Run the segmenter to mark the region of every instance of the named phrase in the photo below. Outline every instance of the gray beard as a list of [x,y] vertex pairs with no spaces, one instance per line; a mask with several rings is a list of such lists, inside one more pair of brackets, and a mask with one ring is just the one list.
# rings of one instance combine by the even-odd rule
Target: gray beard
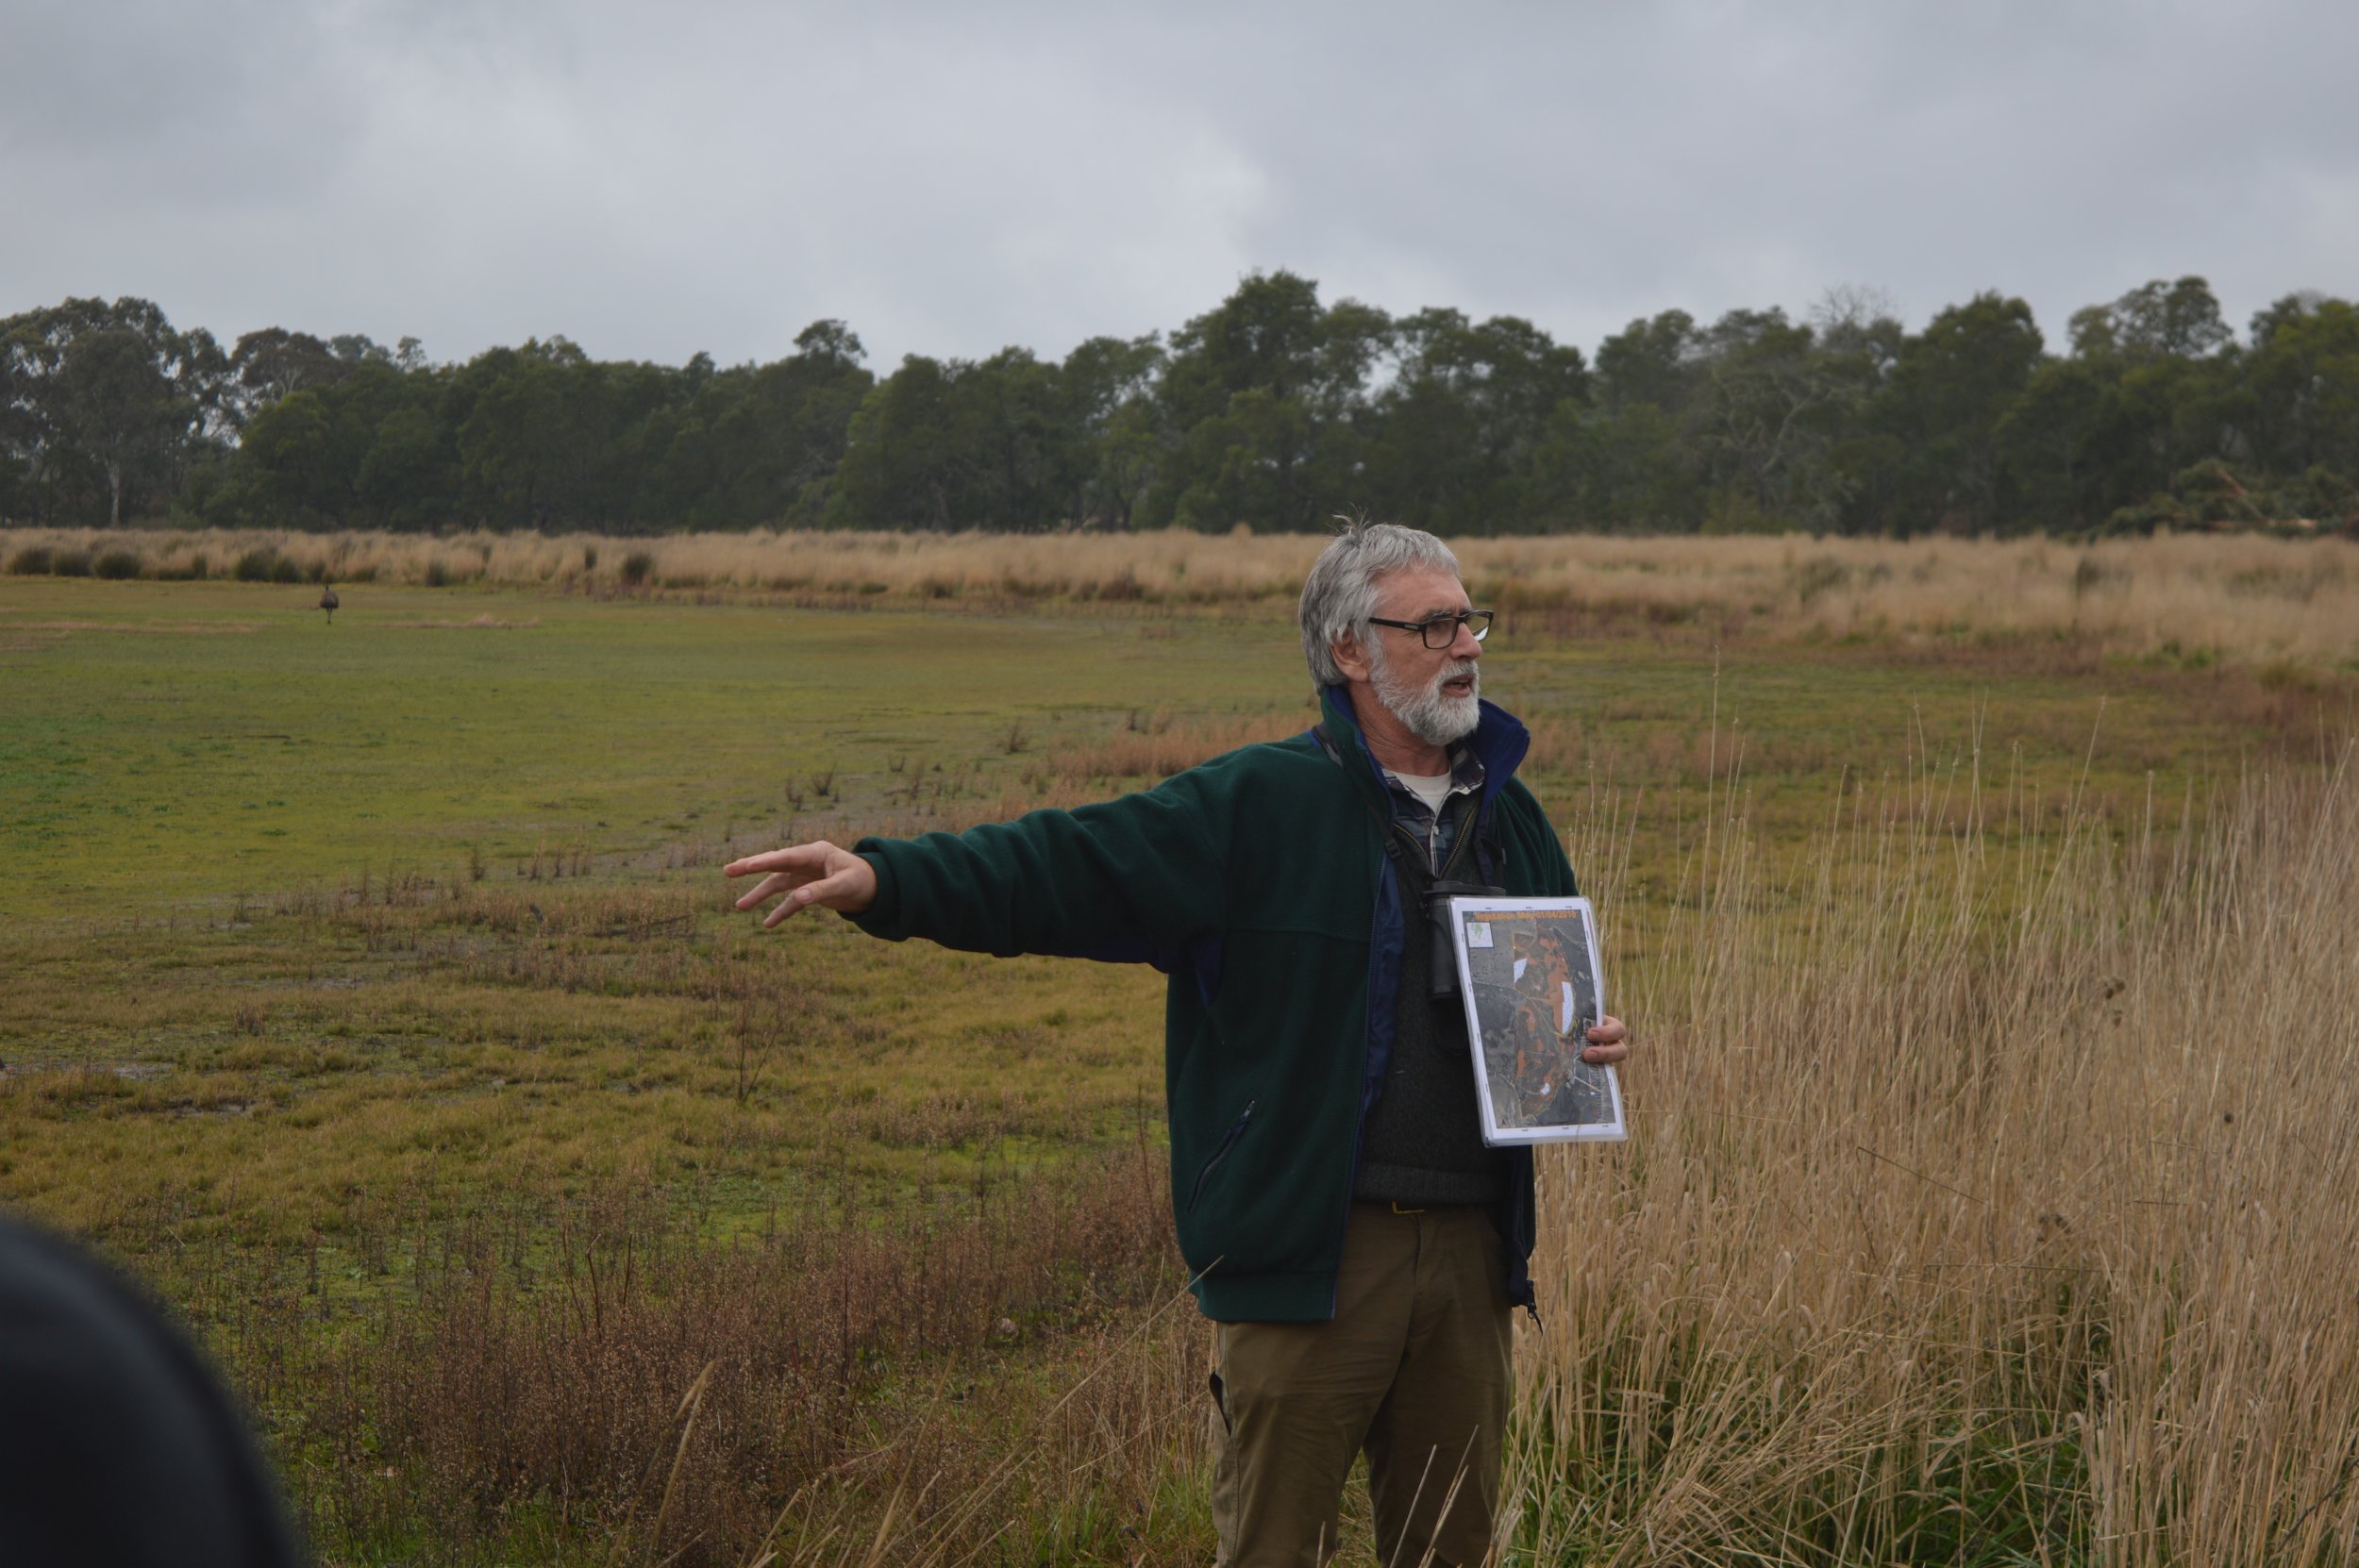
[[[1473,732],[1480,721],[1480,674],[1476,660],[1463,660],[1438,671],[1430,685],[1415,691],[1396,680],[1380,653],[1371,658],[1371,681],[1379,699],[1385,709],[1418,739],[1438,747],[1451,745]],[[1442,682],[1462,676],[1470,676],[1475,684],[1464,698],[1447,697],[1441,691]]]

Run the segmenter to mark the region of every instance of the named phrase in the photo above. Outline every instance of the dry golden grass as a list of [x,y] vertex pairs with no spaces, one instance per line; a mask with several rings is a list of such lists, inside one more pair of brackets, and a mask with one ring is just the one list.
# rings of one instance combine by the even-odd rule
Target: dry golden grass
[[[2119,837],[2089,820],[2005,854],[1953,809],[1969,787],[1924,779],[1892,809],[1832,826],[1815,869],[1781,887],[1758,874],[1741,823],[1708,820],[1662,960],[1617,966],[1645,1046],[1631,1076],[1633,1140],[1619,1150],[1544,1160],[1543,1336],[1526,1337],[1518,1484],[1537,1560],[1651,1563],[1944,1561],[2164,1564],[2349,1562],[2359,1519],[2359,1210],[2350,1174],[2358,1152],[2359,782],[2348,758],[2331,776],[2255,776],[2186,820],[2133,822]],[[1575,856],[1612,865],[1617,824],[1597,817]]]
[[1149,714],[1132,713],[1122,731],[1097,743],[1056,749],[1047,757],[1044,781],[1068,786],[1129,779],[1158,780],[1243,745],[1284,739],[1307,728],[1307,714],[1289,712],[1230,722],[1177,723],[1167,710]]
[[[1456,546],[1477,596],[1512,611],[1555,611],[1582,632],[1623,624],[1695,627],[1711,636],[1755,634],[1928,642],[2039,639],[2089,644],[2108,652],[2333,665],[2359,660],[2359,542],[2206,534],[2074,544],[2047,540],[1815,540],[1803,536],[1625,538],[1581,535],[1462,541]],[[542,535],[17,530],[7,545],[10,559],[32,547],[88,557],[128,549],[149,575],[227,575],[243,557],[288,562],[301,577],[435,585],[484,582],[578,591],[779,593],[805,603],[899,599],[999,604],[1047,599],[1289,608],[1320,537],[1249,533],[1217,536],[1181,532],[1028,536],[753,532],[629,539]]]
[[1461,548],[1470,574],[1504,603],[1565,604],[1603,613],[1670,623],[1698,615],[1728,625],[1836,637],[2002,641],[2032,638],[2085,641],[2126,655],[2204,650],[2263,661],[2278,657],[2324,663],[2350,659],[2359,649],[2359,544],[2338,540],[2283,540],[2249,535],[2165,536],[2078,545],[2057,542],[1932,539],[1913,542],[1787,538],[1485,541]]

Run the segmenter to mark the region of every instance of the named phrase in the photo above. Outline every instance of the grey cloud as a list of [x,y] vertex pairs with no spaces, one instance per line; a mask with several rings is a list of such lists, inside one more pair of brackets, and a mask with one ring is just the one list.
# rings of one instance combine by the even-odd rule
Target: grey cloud
[[1287,266],[1396,312],[1435,304],[1523,315],[1586,348],[1637,314],[1779,304],[1799,310],[1829,283],[1882,284],[1915,321],[1987,287],[2030,297],[2052,342],[2070,310],[2157,275],[2209,275],[2236,320],[2290,289],[2358,287],[2359,147],[2339,79],[2359,50],[2359,11],[2319,0],[2264,0],[2249,7],[1796,5],[1094,8],[474,5],[410,1],[326,9],[293,5],[55,10],[10,26],[33,90],[0,106],[0,160],[16,239],[0,256],[0,309],[91,292],[144,293],[226,336],[264,324],[423,336],[443,356],[560,331],[608,356],[771,358],[816,316],[846,317],[886,364],[906,351],[978,356],[1012,342],[1059,355],[1083,336],[1169,328],[1215,303],[1250,269]]

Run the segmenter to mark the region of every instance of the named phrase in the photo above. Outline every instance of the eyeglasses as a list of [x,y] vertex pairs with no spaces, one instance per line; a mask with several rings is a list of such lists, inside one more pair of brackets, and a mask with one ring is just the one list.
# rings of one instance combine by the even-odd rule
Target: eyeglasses
[[1494,611],[1470,609],[1452,613],[1436,614],[1422,621],[1412,622],[1368,617],[1369,624],[1419,632],[1424,646],[1430,650],[1446,649],[1454,643],[1458,628],[1464,625],[1479,643],[1486,637],[1494,617]]

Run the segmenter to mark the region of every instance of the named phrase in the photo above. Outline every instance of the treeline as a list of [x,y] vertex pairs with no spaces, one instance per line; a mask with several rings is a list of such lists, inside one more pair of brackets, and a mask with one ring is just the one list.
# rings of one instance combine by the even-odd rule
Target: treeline
[[2196,525],[2359,524],[2359,309],[2313,292],[2289,295],[2256,315],[2239,341],[2203,278],[2155,281],[2073,314],[2063,352],[2052,352],[2024,301],[1985,292],[1910,332],[1870,294],[1832,292],[1802,321],[1778,309],[1732,311],[1707,324],[1677,309],[1632,323],[1587,358],[1525,321],[1433,309],[1397,318],[1357,301],[1321,302],[1313,282],[1282,272],[1247,277],[1227,300],[1167,336],[1091,339],[1058,363],[1015,347],[977,362],[912,355],[880,379],[845,323],[814,323],[777,362],[721,368],[701,353],[680,368],[593,359],[561,337],[433,364],[417,344],[263,329],[225,349],[204,329],[179,331],[148,301],[77,299],[0,320],[0,514],[13,523],[93,524],[158,516],[230,526],[674,531],[801,526],[1034,531],[1066,526],[1301,529],[1348,509],[1463,535],[1556,530],[2092,531]]

